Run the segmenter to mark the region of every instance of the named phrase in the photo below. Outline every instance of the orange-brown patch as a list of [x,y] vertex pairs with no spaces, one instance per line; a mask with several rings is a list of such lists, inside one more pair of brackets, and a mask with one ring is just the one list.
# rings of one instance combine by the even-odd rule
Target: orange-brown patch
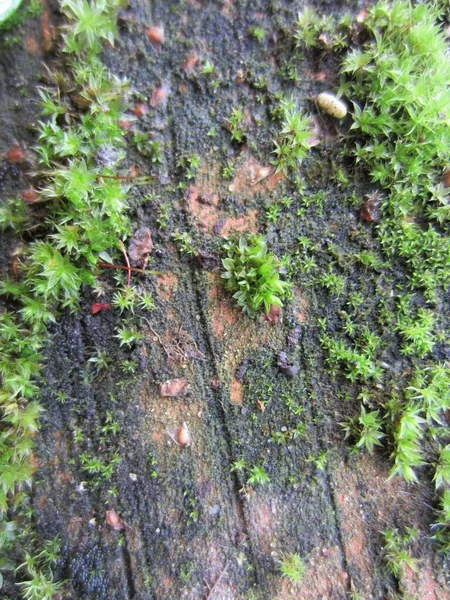
[[277,504],[276,498],[272,497],[261,498],[258,494],[259,497],[251,498],[250,502],[251,508],[250,513],[250,524],[255,533],[257,534],[260,546],[260,550],[265,553],[269,553],[272,549],[276,537],[276,533],[278,525],[277,516],[280,512],[280,508]]
[[296,317],[299,323],[302,323],[306,321],[307,313],[308,308],[310,303],[309,298],[300,291],[297,287],[293,287],[292,291],[293,295],[293,301],[294,309],[296,313]]
[[36,55],[40,54],[40,49],[36,38],[32,35],[27,35],[25,39],[25,43],[26,49],[29,54]]
[[50,19],[49,13],[46,9],[41,16],[41,31],[43,42],[43,48],[45,52],[49,52],[51,50],[56,36],[55,27],[51,24]]
[[244,397],[243,390],[243,386],[241,382],[235,378],[233,378],[231,383],[230,396],[231,402],[234,404],[242,404]]
[[157,293],[160,298],[164,300],[169,301],[172,297],[178,285],[178,280],[177,276],[172,273],[166,273],[157,276]]
[[438,584],[434,576],[432,566],[429,559],[425,564],[422,561],[418,570],[416,573],[407,567],[401,578],[402,588],[404,588],[404,597],[417,598],[421,600],[450,600],[450,594],[449,590]]
[[237,217],[231,217],[225,218],[223,226],[221,227],[220,234],[221,237],[227,237],[231,233],[237,233],[248,232],[254,234],[258,233],[257,215],[259,211],[252,209],[244,215]]
[[[191,185],[188,190],[188,195],[187,200],[189,210],[198,221],[207,231],[211,233],[219,219],[219,213],[218,209],[219,197],[217,194],[210,194],[209,192],[202,190],[197,186]],[[204,202],[203,198],[207,196],[209,198],[207,203]]]
[[266,191],[275,189],[280,182],[284,179],[283,173],[276,173],[274,168],[265,166],[260,163],[253,157],[249,155],[237,168],[233,181],[229,188],[229,190],[235,193],[240,193],[252,196],[258,193],[262,193]]
[[217,300],[212,311],[211,318],[211,325],[214,337],[221,339],[225,336],[226,327],[234,324],[239,320],[241,316],[239,308],[231,305],[229,301],[221,300]]
[[365,524],[360,509],[360,498],[358,490],[358,482],[355,470],[342,463],[335,472],[335,479],[336,501],[338,508],[339,520],[343,545],[349,570],[358,590],[363,593],[364,597],[370,597],[372,589],[371,583],[373,562],[369,550],[369,545],[365,528]]

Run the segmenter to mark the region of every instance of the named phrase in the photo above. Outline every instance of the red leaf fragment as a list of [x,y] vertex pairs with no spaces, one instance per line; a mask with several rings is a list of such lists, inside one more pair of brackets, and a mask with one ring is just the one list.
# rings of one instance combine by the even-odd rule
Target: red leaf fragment
[[146,29],[146,34],[149,40],[155,47],[159,48],[163,44],[165,40],[164,29],[162,26],[154,26]]
[[25,152],[19,145],[11,147],[4,156],[6,161],[11,164],[23,163],[27,161],[27,157]]
[[153,248],[152,238],[150,229],[146,227],[142,227],[135,232],[129,243],[128,250],[128,254],[132,264],[137,267],[144,268],[146,267],[148,260],[148,256],[151,252]]
[[147,104],[145,103],[140,103],[135,106],[132,110],[133,115],[138,118],[144,117],[147,113],[149,109]]
[[166,381],[160,384],[160,395],[164,397],[176,397],[183,396],[187,393],[189,388],[188,381],[182,378],[174,378]]
[[21,195],[22,200],[27,203],[32,204],[38,201],[40,197],[38,192],[31,188],[29,189],[24,191]]
[[93,303],[90,308],[91,314],[93,315],[97,314],[102,311],[110,308],[111,306],[110,304],[106,303]]
[[117,513],[114,509],[113,509],[106,511],[106,522],[115,530],[119,531],[125,529],[125,525],[123,521],[122,521]]

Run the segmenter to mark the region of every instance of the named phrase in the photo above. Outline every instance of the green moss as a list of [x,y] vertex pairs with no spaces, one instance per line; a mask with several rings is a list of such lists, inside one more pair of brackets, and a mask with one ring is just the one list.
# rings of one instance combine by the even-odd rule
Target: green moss
[[251,236],[247,238],[242,238],[238,241],[229,241],[224,246],[224,251],[226,258],[222,260],[224,271],[221,276],[225,281],[225,287],[233,293],[233,297],[244,312],[253,316],[262,308],[268,313],[272,306],[282,306],[282,300],[289,294],[290,284],[281,280],[279,270],[280,263],[273,254],[269,253],[264,239],[260,236]]

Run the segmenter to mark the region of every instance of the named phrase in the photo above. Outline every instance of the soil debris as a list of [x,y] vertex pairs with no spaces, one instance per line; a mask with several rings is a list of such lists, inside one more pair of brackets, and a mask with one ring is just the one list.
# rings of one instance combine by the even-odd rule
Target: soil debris
[[146,227],[142,227],[135,232],[129,243],[128,254],[133,265],[140,268],[145,268],[148,262],[148,257],[153,248],[153,243],[150,229]]
[[183,378],[175,378],[166,381],[160,384],[160,395],[164,397],[176,397],[185,396],[189,389],[189,385],[187,380]]
[[106,511],[106,522],[115,530],[119,531],[125,529],[125,525],[123,521],[122,521],[117,513],[114,509],[113,509]]
[[152,44],[158,49],[162,46],[165,40],[164,27],[162,26],[154,26],[146,29],[146,33],[147,37]]

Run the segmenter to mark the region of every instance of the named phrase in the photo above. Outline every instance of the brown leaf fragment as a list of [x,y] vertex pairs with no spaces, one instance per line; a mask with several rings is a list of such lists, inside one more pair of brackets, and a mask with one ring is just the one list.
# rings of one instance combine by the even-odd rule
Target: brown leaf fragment
[[135,232],[129,243],[128,252],[129,257],[133,266],[144,268],[146,267],[148,260],[148,256],[151,252],[153,248],[152,238],[150,229],[146,227],[142,227]]
[[140,103],[136,105],[135,105],[132,110],[132,114],[137,118],[141,118],[145,116],[147,113],[149,109],[147,104],[145,103]]
[[198,55],[194,53],[190,53],[186,58],[185,62],[184,62],[182,67],[184,71],[188,72],[193,71],[197,64],[199,60],[199,59]]
[[164,84],[159,87],[155,88],[152,93],[149,104],[153,108],[155,108],[166,103],[169,92],[169,86],[166,84]]
[[270,308],[269,312],[263,316],[263,319],[267,322],[272,326],[276,325],[280,320],[282,313],[282,309],[278,306],[272,305]]
[[368,222],[378,222],[380,219],[380,212],[379,208],[381,201],[381,197],[376,191],[374,193],[367,195],[367,199],[361,209],[360,214],[360,218]]
[[160,384],[160,395],[164,397],[175,397],[184,396],[188,391],[189,387],[188,380],[181,378],[174,378],[166,381]]
[[30,188],[21,193],[21,197],[23,201],[29,204],[33,204],[39,201],[40,196],[38,192],[32,188]]
[[163,26],[153,26],[145,30],[147,37],[152,44],[157,48],[161,47],[165,40],[164,30]]
[[106,511],[106,522],[115,530],[119,531],[125,529],[125,525],[123,521],[122,521],[117,513],[114,509],[113,509]]

